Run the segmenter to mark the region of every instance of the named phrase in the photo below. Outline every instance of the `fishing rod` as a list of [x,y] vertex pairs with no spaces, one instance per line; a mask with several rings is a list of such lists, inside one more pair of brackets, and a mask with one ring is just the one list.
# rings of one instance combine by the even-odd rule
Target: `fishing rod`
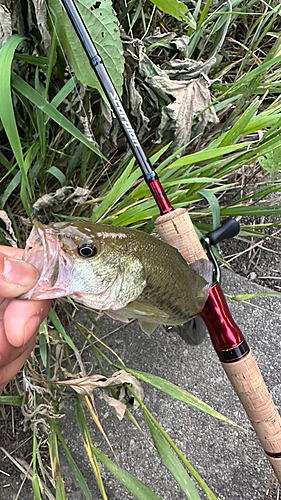
[[186,209],[173,209],[157,176],[145,154],[133,129],[113,84],[83,20],[73,0],[61,0],[64,7],[83,47],[91,65],[116,116],[129,143],[133,153],[142,171],[145,180],[149,187],[161,214],[155,222],[155,227],[158,233],[164,241],[177,248],[189,265],[199,258],[210,259],[214,264],[214,281],[201,315],[207,325],[213,345],[217,353],[222,365],[252,424],[268,459],[272,466],[279,482],[281,485],[281,419],[267,388],[255,359],[241,331],[232,318],[219,282],[220,275],[218,265],[211,247],[226,238],[232,237],[239,233],[239,224],[233,219],[229,220],[219,228],[207,234],[202,242],[205,248],[206,252],[198,238],[189,215]]

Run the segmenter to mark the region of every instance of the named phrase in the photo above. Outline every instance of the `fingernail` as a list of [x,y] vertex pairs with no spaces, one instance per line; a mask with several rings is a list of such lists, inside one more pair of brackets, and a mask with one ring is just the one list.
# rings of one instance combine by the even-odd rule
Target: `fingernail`
[[30,338],[38,329],[41,323],[41,321],[39,315],[34,315],[36,316],[31,317],[24,326],[24,340],[23,344],[25,344]]
[[35,267],[22,261],[12,259],[4,258],[3,277],[7,282],[23,286],[30,286],[35,283],[38,278],[38,272]]

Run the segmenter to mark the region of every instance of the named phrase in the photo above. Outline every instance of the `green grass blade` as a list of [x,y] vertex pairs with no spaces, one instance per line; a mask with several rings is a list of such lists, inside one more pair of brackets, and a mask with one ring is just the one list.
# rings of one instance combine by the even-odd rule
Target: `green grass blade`
[[[45,158],[46,152],[46,132],[45,119],[45,115],[37,106],[36,111],[36,119],[38,135],[40,144],[42,160],[43,160],[42,165],[43,163]],[[39,71],[38,67],[36,67],[35,76],[35,90],[39,93],[37,94],[44,95],[45,93],[43,87],[39,79]]]
[[258,217],[262,216],[281,215],[281,206],[272,207],[252,205],[253,206],[238,206],[232,207],[226,207],[221,209],[221,216],[229,216],[233,217],[241,215],[242,216],[253,216]]
[[22,176],[20,171],[17,172],[17,173],[10,182],[6,188],[2,196],[1,195],[0,208],[3,209],[8,199],[11,194],[19,185],[21,181]]
[[41,492],[43,492],[43,490],[39,477],[37,473],[34,473],[32,479],[32,485],[34,497],[34,500],[42,500]]
[[44,334],[43,333],[39,333],[39,339],[40,355],[44,366],[46,369],[47,363],[48,351],[46,338]]
[[144,411],[146,419],[154,444],[161,459],[164,464],[174,477],[189,500],[200,500],[200,497],[196,488],[193,482],[189,476],[186,470],[172,449],[163,435],[156,426],[155,426],[148,413]]
[[85,496],[86,500],[92,500],[92,495],[86,482],[81,472],[73,458],[61,433],[57,425],[51,418],[49,422],[55,432],[63,447],[68,461],[70,466],[77,481],[79,485]]
[[21,406],[23,401],[23,396],[0,396],[0,404],[12,406]]
[[[0,161],[3,166],[10,172],[14,167],[8,160],[0,150]],[[2,178],[1,179],[2,181]]]
[[63,128],[68,131],[71,135],[84,144],[96,154],[100,157],[106,160],[106,159],[91,142],[87,140],[85,136],[64,116],[50,103],[41,95],[27,83],[17,75],[13,73],[12,78],[12,86],[21,93],[34,104],[40,109],[50,118],[51,118]]
[[172,143],[169,143],[163,147],[153,155],[150,158],[150,162],[152,166],[156,163],[161,156],[168,150]]
[[78,352],[77,349],[72,340],[67,334],[63,326],[54,309],[51,309],[48,316],[54,326],[62,336],[74,352]]
[[122,174],[114,184],[109,192],[108,192],[96,211],[93,214],[90,219],[93,223],[101,220],[111,209],[120,198],[129,190],[139,177],[141,177],[141,172],[139,168],[132,173],[131,174],[135,160],[133,158]]
[[198,192],[209,202],[210,207],[212,211],[213,221],[213,230],[217,229],[219,227],[220,223],[220,209],[218,201],[215,195],[209,190],[203,189]]
[[49,92],[49,88],[51,80],[52,73],[56,57],[56,51],[58,43],[58,42],[55,30],[54,30],[52,34],[52,41],[51,48],[48,61],[48,68],[46,80],[45,93],[45,97],[47,100]]
[[75,89],[77,83],[77,79],[74,75],[73,77],[71,77],[59,91],[52,100],[51,103],[55,108],[59,108],[57,107],[62,103],[64,99],[66,99],[71,92]]
[[113,365],[119,369],[123,369],[137,378],[149,384],[176,399],[196,408],[201,411],[235,426],[237,426],[237,424],[221,414],[202,401],[200,400],[183,389],[166,380],[165,380],[158,376],[151,374],[135,370],[125,367],[121,367],[117,365]]
[[41,500],[42,498],[41,493],[43,493],[43,489],[42,484],[37,472],[37,467],[38,447],[38,443],[36,435],[36,430],[34,426],[33,433],[33,469],[32,484],[34,496],[34,500]]
[[167,167],[171,169],[180,167],[199,163],[199,162],[211,160],[220,158],[225,155],[227,155],[238,150],[253,144],[253,142],[246,142],[248,143],[243,143],[235,145],[230,145],[222,147],[218,147],[213,149],[206,149],[202,151],[181,157],[170,165],[171,166]]
[[14,35],[9,38],[0,51],[0,65],[1,69],[0,88],[0,117],[14,154],[20,169],[22,177],[21,191],[22,201],[29,217],[31,218],[26,192],[26,190],[31,198],[31,190],[30,188],[23,156],[22,149],[15,118],[11,92],[11,67],[15,51],[20,42],[25,38],[18,35]]
[[56,500],[67,500],[65,494],[64,482],[62,477],[60,474],[56,479]]
[[269,60],[264,62],[258,67],[253,70],[248,72],[243,76],[239,79],[239,81],[232,86],[231,92],[235,91],[237,93],[237,89],[242,87],[246,84],[247,84],[253,80],[258,76],[262,74],[266,74],[267,73],[269,69],[273,69],[274,67],[275,66],[280,65],[281,61],[281,55],[277,56],[276,58],[276,56]]
[[281,293],[279,292],[264,292],[260,293],[244,294],[239,294],[235,296],[230,296],[231,300],[239,302],[241,301],[244,302],[253,298],[264,297],[278,297],[280,300],[281,296]]
[[244,130],[245,135],[252,134],[263,129],[268,128],[273,126],[277,126],[277,127],[281,125],[281,114],[279,113],[270,113],[266,112],[268,113],[262,113],[257,116],[258,117],[254,116],[252,120],[246,126]]
[[47,170],[47,172],[51,174],[55,177],[56,177],[60,183],[62,187],[65,183],[66,181],[66,178],[63,172],[56,167],[54,165]]
[[245,128],[250,122],[257,111],[261,103],[259,99],[254,100],[242,115],[236,122],[234,125],[224,137],[220,143],[220,147],[224,147],[235,144],[235,143],[241,136],[244,132]]
[[152,425],[160,432],[162,436],[181,461],[189,471],[200,486],[205,492],[210,500],[218,500],[216,496],[201,477],[191,464],[179,449],[174,442],[170,437],[164,430],[158,422],[135,393],[130,385],[127,385],[127,389],[131,392],[141,407],[144,413],[146,418],[150,420]]
[[48,57],[34,56],[28,54],[24,54],[16,53],[14,58],[17,60],[23,61],[23,62],[34,65],[35,66],[46,67],[48,64]]
[[166,188],[182,184],[195,184],[199,183],[200,184],[205,183],[209,184],[221,182],[219,178],[209,177],[195,177],[189,176],[191,177],[183,178],[179,177],[177,180],[171,181],[163,182],[163,186]]
[[80,404],[77,400],[77,419],[80,431],[84,440],[85,446],[90,447],[92,453],[121,483],[125,487],[134,495],[137,500],[161,500],[159,496],[151,490],[146,485],[136,478],[122,469],[100,451],[94,447],[92,441],[87,424],[84,413]]
[[[52,476],[55,480],[56,486],[56,500],[66,500],[65,493],[64,485],[61,474],[61,469],[60,465],[58,448],[57,435],[53,428],[52,430],[48,435],[48,439],[50,459],[52,472]],[[51,419],[49,419],[49,424],[51,424]]]

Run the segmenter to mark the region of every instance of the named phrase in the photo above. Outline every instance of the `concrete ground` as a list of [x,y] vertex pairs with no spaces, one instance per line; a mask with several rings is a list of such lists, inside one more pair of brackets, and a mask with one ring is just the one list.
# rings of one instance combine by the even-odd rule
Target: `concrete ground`
[[[128,367],[158,375],[185,389],[242,426],[245,430],[238,429],[213,418],[182,403],[145,384],[145,404],[198,471],[220,500],[279,500],[278,484],[240,403],[232,389],[208,337],[200,346],[190,347],[172,330],[167,333],[161,326],[148,338],[135,322],[111,334],[105,341],[121,357]],[[101,422],[113,447],[120,466],[143,481],[164,500],[180,500],[186,498],[152,448],[148,430],[140,409],[134,413],[143,430],[143,435],[127,420],[119,421],[111,408],[97,397],[97,406]],[[239,303],[229,300],[229,305],[235,319],[244,333],[255,355],[269,389],[281,412],[281,373],[280,298],[263,297],[252,301],[254,305]],[[75,412],[70,400],[68,407],[64,408],[65,418],[60,421],[60,426],[72,454],[86,478],[95,500],[102,498],[99,492],[75,423]],[[243,278],[228,271],[224,271],[222,285],[224,292],[229,295],[267,291]],[[109,500],[125,500],[134,498],[102,467],[102,473]],[[84,498],[62,453],[63,474],[66,479],[67,500]],[[94,444],[112,458],[112,453],[92,422],[91,431]],[[121,324],[105,317],[101,321],[100,337],[115,330]],[[86,369],[93,373],[101,373],[89,349],[83,355]],[[202,500],[208,497],[199,489]],[[79,312],[79,319],[85,316],[85,312]]]

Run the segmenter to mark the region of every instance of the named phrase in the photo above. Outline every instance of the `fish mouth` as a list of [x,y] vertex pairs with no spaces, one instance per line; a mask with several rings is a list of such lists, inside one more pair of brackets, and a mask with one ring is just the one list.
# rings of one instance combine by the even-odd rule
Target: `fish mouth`
[[38,300],[64,296],[68,294],[68,290],[70,281],[67,276],[71,267],[68,256],[62,253],[57,231],[36,221],[26,243],[26,247],[22,259],[35,267],[39,272],[40,276],[35,286],[28,292],[18,297],[21,299],[34,299]]

